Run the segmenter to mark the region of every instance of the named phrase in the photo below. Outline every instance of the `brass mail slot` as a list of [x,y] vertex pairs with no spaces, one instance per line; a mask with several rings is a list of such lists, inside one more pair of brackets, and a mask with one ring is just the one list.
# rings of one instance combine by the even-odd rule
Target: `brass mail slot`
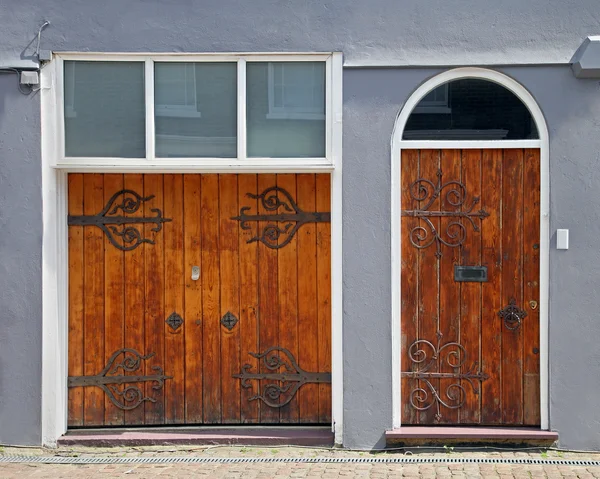
[[454,280],[458,282],[487,282],[488,279],[487,268],[486,266],[454,266]]

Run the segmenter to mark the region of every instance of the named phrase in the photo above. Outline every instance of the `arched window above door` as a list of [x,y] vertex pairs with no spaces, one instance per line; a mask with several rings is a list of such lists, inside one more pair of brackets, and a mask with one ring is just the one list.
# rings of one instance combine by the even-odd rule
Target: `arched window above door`
[[529,110],[515,94],[497,83],[482,79],[464,78],[451,81],[437,87],[426,94],[412,111],[407,121],[403,135],[403,140],[505,140],[540,139],[535,123]]

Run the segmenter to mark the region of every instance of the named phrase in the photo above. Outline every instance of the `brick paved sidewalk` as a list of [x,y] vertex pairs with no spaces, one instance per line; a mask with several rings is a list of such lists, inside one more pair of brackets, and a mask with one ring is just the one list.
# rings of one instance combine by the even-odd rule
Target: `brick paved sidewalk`
[[[116,477],[160,477],[185,478],[200,477],[220,479],[319,478],[389,478],[412,477],[434,478],[438,477],[533,478],[541,477],[556,478],[563,477],[600,478],[600,467],[548,465],[480,464],[447,464],[441,463],[421,464],[367,463],[252,463],[214,464],[206,463],[184,464],[115,464],[93,465],[19,464],[0,464],[0,478],[75,478],[82,477],[89,479]],[[196,447],[179,447],[111,448],[62,448],[53,450],[6,448],[0,454],[44,456],[52,455],[86,457],[179,457],[186,456],[209,457],[274,457],[278,458],[325,457],[385,457],[391,453],[370,454],[365,452],[296,448]],[[472,452],[422,453],[422,457],[454,458],[514,458],[600,460],[600,454],[581,454],[553,452]],[[402,453],[395,453],[393,457],[402,457]]]

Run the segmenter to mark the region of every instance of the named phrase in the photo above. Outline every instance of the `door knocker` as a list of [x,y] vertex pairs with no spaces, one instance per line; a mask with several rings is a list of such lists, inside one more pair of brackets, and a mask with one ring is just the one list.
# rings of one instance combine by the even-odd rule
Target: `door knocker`
[[522,319],[523,319],[527,316],[527,312],[523,310],[517,306],[515,298],[510,298],[509,305],[502,309],[497,313],[500,318],[502,318],[507,329],[512,330],[516,330],[520,327]]

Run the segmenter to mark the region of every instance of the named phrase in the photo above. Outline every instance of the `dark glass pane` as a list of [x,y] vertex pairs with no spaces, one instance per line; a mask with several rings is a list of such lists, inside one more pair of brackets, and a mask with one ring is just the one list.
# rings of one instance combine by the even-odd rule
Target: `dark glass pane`
[[484,80],[474,79],[461,79],[443,85],[428,93],[415,108],[408,119],[403,136],[407,140],[500,140],[539,139],[538,133],[533,119],[527,107],[511,92],[498,84]]

